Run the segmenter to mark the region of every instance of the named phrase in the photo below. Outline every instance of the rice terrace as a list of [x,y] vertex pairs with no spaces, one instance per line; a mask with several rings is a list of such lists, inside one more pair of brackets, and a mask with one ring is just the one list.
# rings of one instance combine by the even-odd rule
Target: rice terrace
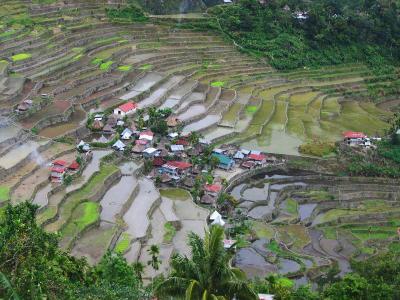
[[[63,255],[74,257],[87,268],[105,268],[107,259],[120,259],[131,268],[142,294],[90,294],[90,288],[71,291],[68,297],[54,287],[30,291],[42,297],[25,294],[26,279],[17,263],[13,266],[1,254],[0,269],[24,299],[100,299],[149,299],[155,295],[160,299],[216,299],[167,294],[169,298],[160,292],[185,255],[189,258],[196,255],[188,239],[193,233],[209,242],[208,230],[222,226],[223,252],[232,253],[228,264],[243,271],[250,285],[259,295],[280,293],[269,280],[269,288],[262,290],[260,281],[272,275],[293,293],[303,284],[323,298],[294,298],[279,296],[272,299],[352,299],[333,297],[329,286],[358,270],[357,264],[387,254],[400,255],[400,135],[399,60],[398,39],[390,51],[371,38],[359,49],[352,44],[325,43],[321,33],[311,38],[307,34],[295,41],[293,36],[309,30],[315,8],[286,1],[247,1],[44,0],[0,0],[0,225],[0,247],[18,253],[17,248],[9,248],[4,229],[11,215],[32,210],[37,229],[50,234]],[[288,31],[275,36],[269,21],[262,20],[269,10],[275,12],[276,22],[290,22]],[[250,299],[236,294],[222,299]],[[7,295],[7,288],[0,286],[0,296]]]

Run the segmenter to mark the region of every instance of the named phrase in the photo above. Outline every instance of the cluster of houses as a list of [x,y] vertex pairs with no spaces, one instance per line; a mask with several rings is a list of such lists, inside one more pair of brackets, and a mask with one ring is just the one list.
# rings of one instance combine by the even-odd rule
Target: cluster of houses
[[52,162],[50,172],[50,180],[53,182],[58,183],[62,183],[64,179],[67,174],[72,174],[76,173],[79,169],[80,168],[80,164],[76,161],[75,160],[70,163],[64,160],[56,160]]
[[[106,117],[101,112],[95,115],[91,127],[97,130],[101,130],[103,135],[100,140],[105,138],[104,142],[108,142],[104,135],[108,133],[118,134],[119,138],[112,143],[111,147],[118,152],[125,152],[129,149],[131,155],[151,161],[152,169],[148,176],[162,184],[179,185],[189,188],[193,188],[196,177],[203,173],[208,173],[208,170],[203,170],[196,164],[192,164],[210,145],[209,141],[202,139],[193,145],[190,141],[189,135],[182,135],[174,131],[180,122],[176,117],[170,116],[166,120],[170,132],[165,136],[157,136],[149,129],[138,130],[134,122],[125,125],[126,117],[135,113],[138,108],[137,103],[129,102],[115,108],[112,114]],[[276,162],[276,158],[258,151],[241,149],[233,145],[224,145],[212,151],[211,157],[216,167],[229,172],[237,167],[245,169],[250,169]],[[201,202],[205,204],[213,204],[223,189],[222,178],[215,178],[213,182],[202,186],[202,192]],[[90,151],[89,145],[81,141],[78,146],[83,152]],[[119,134],[114,128],[120,126]]]

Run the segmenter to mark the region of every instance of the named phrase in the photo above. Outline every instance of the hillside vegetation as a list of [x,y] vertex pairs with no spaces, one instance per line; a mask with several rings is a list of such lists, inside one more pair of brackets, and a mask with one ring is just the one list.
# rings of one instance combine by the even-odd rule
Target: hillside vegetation
[[263,5],[256,0],[239,0],[236,4],[228,6],[220,6],[210,9],[210,13],[216,16],[223,30],[242,46],[268,58],[269,62],[277,69],[292,69],[307,66],[316,66],[355,62],[364,62],[374,66],[379,65],[397,63],[400,56],[400,33],[399,6],[398,2],[377,0],[338,1],[320,0],[310,1],[272,0]]

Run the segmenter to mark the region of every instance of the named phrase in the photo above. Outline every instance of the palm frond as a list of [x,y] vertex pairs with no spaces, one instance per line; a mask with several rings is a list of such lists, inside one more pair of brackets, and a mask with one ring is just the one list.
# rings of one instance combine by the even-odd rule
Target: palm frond
[[1,287],[5,290],[5,292],[9,297],[9,299],[17,300],[21,300],[19,296],[12,286],[11,282],[8,279],[1,271],[0,274],[0,283]]

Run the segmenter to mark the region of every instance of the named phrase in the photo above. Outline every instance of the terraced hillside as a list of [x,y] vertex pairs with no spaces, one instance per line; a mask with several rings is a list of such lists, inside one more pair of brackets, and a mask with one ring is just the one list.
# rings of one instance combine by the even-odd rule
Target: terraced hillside
[[[75,130],[84,124],[85,112],[96,107],[109,108],[123,101],[134,100],[140,103],[143,107],[154,106],[174,108],[175,114],[187,124],[183,131],[200,131],[205,137],[215,141],[231,141],[272,152],[296,154],[298,145],[313,139],[338,140],[343,130],[362,130],[371,135],[382,131],[390,114],[361,97],[367,88],[366,80],[374,78],[368,68],[362,65],[344,65],[316,70],[303,70],[282,74],[277,73],[266,64],[239,53],[232,45],[209,33],[180,30],[168,25],[156,25],[151,22],[142,24],[110,24],[104,17],[104,6],[97,4],[80,4],[73,2],[67,5],[56,4],[40,6],[9,0],[4,6],[15,19],[28,18],[33,22],[34,26],[12,25],[3,27],[0,56],[3,60],[3,71],[1,105],[3,112],[11,110],[23,99],[31,98],[37,113],[19,116],[20,122],[24,128],[31,129],[43,136],[52,138]],[[40,94],[48,94],[52,100],[50,104],[39,98]],[[63,105],[61,101],[69,101],[70,107]],[[50,124],[55,127],[46,129]]]
[[[271,271],[293,277],[300,281],[318,276],[329,266],[333,264],[337,265],[341,275],[350,272],[350,259],[361,259],[389,249],[396,238],[396,229],[399,225],[399,206],[398,199],[400,191],[397,182],[385,179],[374,179],[325,176],[309,173],[298,174],[277,170],[250,179],[234,187],[230,193],[240,202],[241,211],[252,219],[255,242],[239,251],[236,258],[236,264],[247,272],[251,276],[264,276]],[[261,264],[254,263],[262,260]]]
[[[147,249],[153,244],[161,244],[162,272],[167,268],[166,264],[173,251],[188,252],[184,239],[189,231],[196,230],[202,235],[208,211],[194,204],[189,193],[179,190],[158,190],[150,180],[141,176],[143,166],[140,161],[124,162],[110,150],[96,150],[70,185],[54,185],[48,181],[48,165],[56,159],[71,161],[77,158],[75,143],[90,136],[85,123],[89,114],[98,110],[108,110],[128,100],[136,101],[140,107],[172,108],[174,115],[184,123],[183,132],[197,131],[214,143],[234,142],[248,148],[277,153],[298,155],[298,146],[311,140],[337,141],[345,130],[359,130],[371,135],[383,132],[397,99],[377,97],[373,103],[364,96],[371,83],[384,84],[388,79],[375,77],[366,66],[358,64],[338,66],[315,70],[299,70],[288,73],[278,73],[266,63],[244,54],[217,33],[186,30],[172,23],[182,21],[179,16],[155,17],[144,23],[112,23],[105,17],[105,7],[116,6],[118,1],[57,1],[51,4],[34,4],[30,1],[3,0],[0,9],[0,207],[10,200],[14,205],[28,199],[41,207],[36,220],[48,231],[61,233],[60,246],[78,256],[86,256],[91,263],[97,262],[108,249],[123,253],[129,262],[137,261],[146,262],[148,258]],[[272,225],[261,224],[262,237],[278,236],[294,253],[300,268],[328,264],[331,258],[345,264],[349,257],[372,253],[377,244],[386,246],[396,222],[398,189],[393,183],[380,187],[361,183],[353,185],[340,179],[325,178],[321,181],[311,177],[262,182],[270,187],[244,189],[236,195],[251,218],[268,220]],[[380,212],[383,217],[377,221],[378,230],[368,216]],[[28,110],[20,109],[25,100],[32,100]],[[261,195],[260,199],[246,199],[246,194]],[[202,15],[190,15],[185,18],[201,20]],[[283,186],[299,188],[289,194]],[[155,276],[150,269],[145,272],[148,278]],[[357,213],[351,213],[347,208],[357,208]],[[359,186],[366,194],[357,194]],[[330,194],[327,199],[318,197]],[[339,245],[347,245],[339,251]],[[308,259],[315,254],[316,260]],[[302,203],[304,196],[308,204]]]

